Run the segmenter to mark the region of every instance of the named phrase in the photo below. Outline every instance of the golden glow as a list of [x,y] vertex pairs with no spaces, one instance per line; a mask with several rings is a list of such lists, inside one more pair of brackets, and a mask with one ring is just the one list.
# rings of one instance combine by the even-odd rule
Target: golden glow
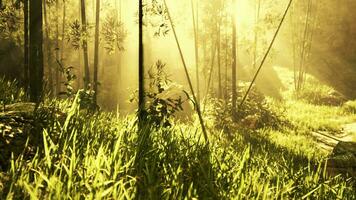
[[255,11],[254,2],[252,2],[249,0],[238,0],[235,5],[231,5],[231,3],[227,8],[227,12],[230,16],[235,12],[236,19],[235,20],[238,27],[239,28],[250,28],[254,26],[255,24]]

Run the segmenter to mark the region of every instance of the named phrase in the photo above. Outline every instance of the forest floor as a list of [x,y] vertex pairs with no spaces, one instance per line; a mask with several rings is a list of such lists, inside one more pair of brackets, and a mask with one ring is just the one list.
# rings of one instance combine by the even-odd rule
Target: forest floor
[[326,131],[312,132],[312,136],[318,143],[319,147],[329,153],[330,153],[337,144],[342,141],[343,142],[356,142],[356,123],[350,123],[348,124],[344,124],[339,132],[329,133],[331,132]]
[[288,89],[282,94],[287,105],[291,105],[288,113],[288,110],[286,116],[291,116],[289,119],[293,121],[299,121],[309,129],[311,133],[311,138],[319,148],[329,154],[331,152],[338,142],[356,142],[356,113],[354,109],[356,105],[355,101],[346,102],[342,99],[338,99],[337,95],[334,97],[335,91],[331,88],[324,85],[309,75],[308,76],[309,81],[307,81],[301,94],[297,95],[299,100],[296,100],[293,93],[293,74],[288,70],[278,67],[273,68],[277,73],[283,84],[283,87]]
[[[326,161],[338,140],[355,140],[356,101],[350,101],[335,105],[329,88],[311,83],[315,87],[309,87],[297,98],[287,90],[283,95],[284,99],[278,101],[255,94],[248,100],[244,109],[248,116],[239,123],[232,122],[229,112],[222,112],[218,109],[219,101],[209,103],[204,117],[209,133],[209,143],[205,143],[197,117],[193,115],[190,121],[171,120],[172,127],[159,127],[145,126],[138,131],[135,114],[120,118],[117,113],[93,113],[81,107],[80,101],[47,99],[33,114],[13,118],[2,112],[0,116],[0,167],[0,199],[7,199],[356,199],[355,179],[346,175],[329,176]],[[29,133],[30,139],[26,140],[26,130],[20,127],[28,121],[35,132]],[[18,121],[21,126],[14,128],[13,124]],[[20,94],[12,88],[12,94]]]

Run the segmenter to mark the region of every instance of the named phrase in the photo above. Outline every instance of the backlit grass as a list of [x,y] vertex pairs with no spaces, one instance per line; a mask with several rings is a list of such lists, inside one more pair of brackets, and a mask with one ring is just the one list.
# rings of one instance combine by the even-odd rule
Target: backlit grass
[[174,122],[172,127],[152,128],[147,124],[138,132],[135,116],[121,118],[115,113],[90,113],[80,109],[78,99],[71,101],[46,100],[45,107],[56,107],[62,114],[50,115],[46,118],[49,123],[44,130],[36,133],[35,137],[44,138],[36,147],[34,155],[22,154],[11,159],[9,169],[0,173],[0,198],[5,199],[356,199],[354,179],[339,176],[329,178],[326,174],[325,161],[327,154],[320,151],[308,135],[310,131],[323,129],[328,130],[337,130],[342,124],[351,122],[356,119],[353,114],[339,107],[314,105],[293,99],[274,103],[271,109],[282,110],[288,123],[277,129],[269,127],[255,130],[235,128],[229,134],[214,127],[214,118],[209,117],[209,134],[210,144],[205,144],[198,121],[190,123]]

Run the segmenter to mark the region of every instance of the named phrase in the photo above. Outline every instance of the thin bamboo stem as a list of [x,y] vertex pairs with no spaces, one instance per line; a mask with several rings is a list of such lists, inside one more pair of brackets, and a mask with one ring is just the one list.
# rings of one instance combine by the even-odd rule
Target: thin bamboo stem
[[248,89],[245,94],[241,102],[239,107],[241,107],[244,103],[248,95],[251,90],[253,85],[257,78],[268,56],[271,50],[276,39],[284,21],[293,1],[294,0],[290,0],[288,5],[285,11],[277,29],[270,44],[268,49],[263,58],[258,69],[253,78],[250,84]]
[[208,145],[209,141],[203,118],[201,112],[200,107],[197,100],[191,80],[190,76],[189,75],[187,67],[179,41],[173,23],[169,10],[168,6],[167,5],[166,0],[164,0],[165,8],[166,6],[167,13],[171,26],[174,36],[179,52],[184,69],[189,86],[191,91],[197,114],[198,114],[199,120],[205,140]]

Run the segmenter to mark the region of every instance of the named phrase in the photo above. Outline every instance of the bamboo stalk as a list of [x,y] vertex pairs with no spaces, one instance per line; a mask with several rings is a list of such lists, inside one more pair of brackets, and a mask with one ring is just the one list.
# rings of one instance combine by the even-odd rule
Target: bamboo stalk
[[[84,80],[84,88],[87,89],[88,89],[90,82],[90,75],[88,50],[88,45],[87,38],[85,38],[82,42],[83,53],[84,63],[84,71],[85,75]],[[86,33],[87,31],[87,23],[86,14],[87,16],[86,9],[86,5],[85,0],[80,0],[81,10],[81,17],[82,27],[82,31]]]
[[[234,119],[236,115],[236,111],[237,109],[236,105],[237,101],[237,79],[236,75],[237,71],[237,40],[236,13],[237,12],[233,11],[232,18],[232,61],[232,82],[231,86],[232,94],[232,118]],[[233,0],[233,8],[236,8],[236,0]]]
[[95,105],[97,105],[98,87],[98,81],[99,55],[99,39],[100,13],[100,0],[96,0],[96,4],[95,21],[96,25],[95,26],[95,35],[94,60],[94,77],[93,75],[94,83],[94,101]]
[[307,53],[306,50],[306,46],[308,42],[307,37],[308,37],[309,27],[309,21],[311,13],[311,4],[312,0],[309,0],[308,3],[308,7],[306,15],[305,27],[304,29],[303,40],[301,50],[301,55],[300,62],[299,81],[298,90],[302,89],[303,81],[304,83],[305,71],[305,54]]
[[199,104],[198,103],[190,77],[188,71],[187,67],[179,41],[173,23],[169,10],[168,6],[167,5],[166,0],[164,0],[164,3],[167,10],[167,13],[171,26],[174,36],[179,52],[184,69],[189,86],[193,97],[193,101],[194,101],[197,114],[198,114],[199,120],[205,140],[208,145],[209,141],[207,133],[202,116]]
[[197,94],[197,98],[198,102],[196,103],[200,103],[200,93],[199,76],[199,57],[198,40],[198,20],[198,5],[196,9],[197,9],[196,13],[197,17],[195,17],[195,12],[194,7],[193,0],[191,0],[192,15],[193,19],[194,38],[195,44],[195,53],[196,71],[196,80]]
[[[218,98],[221,99],[222,99],[222,89],[221,72],[221,27],[222,19],[221,12],[220,13],[219,11],[218,18],[219,16],[217,27],[218,36],[217,39],[217,53],[218,71]],[[221,11],[222,8],[221,4],[221,0],[219,2],[219,10]]]
[[211,82],[213,71],[215,59],[217,48],[217,44],[213,44],[214,48],[213,46],[212,57],[211,64],[210,68],[208,81],[206,91],[206,96],[204,100],[203,109],[203,114],[205,111],[207,100],[209,93],[211,85]]
[[[55,55],[56,63],[58,62],[60,58],[59,45],[59,0],[57,0],[55,1],[56,11],[56,15],[55,13],[56,18],[55,21],[56,25],[55,36],[56,34],[55,49]],[[57,96],[60,92],[60,72],[58,68],[55,68],[55,83],[56,87],[55,92],[56,90],[55,96]]]
[[144,93],[145,95],[144,86],[144,60],[143,31],[143,0],[139,0],[139,67],[138,65],[139,69],[138,68],[139,74],[139,87],[138,112],[139,125],[139,129],[142,130],[145,114],[145,102]]
[[254,48],[254,59],[253,68],[256,69],[257,65],[258,49],[258,37],[259,37],[258,33],[258,29],[260,14],[261,4],[261,0],[258,0],[257,5],[255,16],[255,25],[256,29],[255,29]]
[[281,20],[277,29],[270,44],[268,49],[263,58],[258,69],[253,78],[250,84],[248,89],[245,94],[239,106],[240,108],[244,103],[245,101],[248,96],[249,92],[251,91],[252,87],[258,76],[269,54],[277,37],[279,32],[286,17],[293,1],[294,0],[290,0],[288,5]]
[[53,78],[52,59],[51,54],[51,46],[50,33],[50,29],[48,21],[47,4],[46,0],[43,0],[43,13],[45,30],[46,42],[47,61],[47,64],[49,76],[49,80],[50,94],[53,95],[53,91],[54,87]]

